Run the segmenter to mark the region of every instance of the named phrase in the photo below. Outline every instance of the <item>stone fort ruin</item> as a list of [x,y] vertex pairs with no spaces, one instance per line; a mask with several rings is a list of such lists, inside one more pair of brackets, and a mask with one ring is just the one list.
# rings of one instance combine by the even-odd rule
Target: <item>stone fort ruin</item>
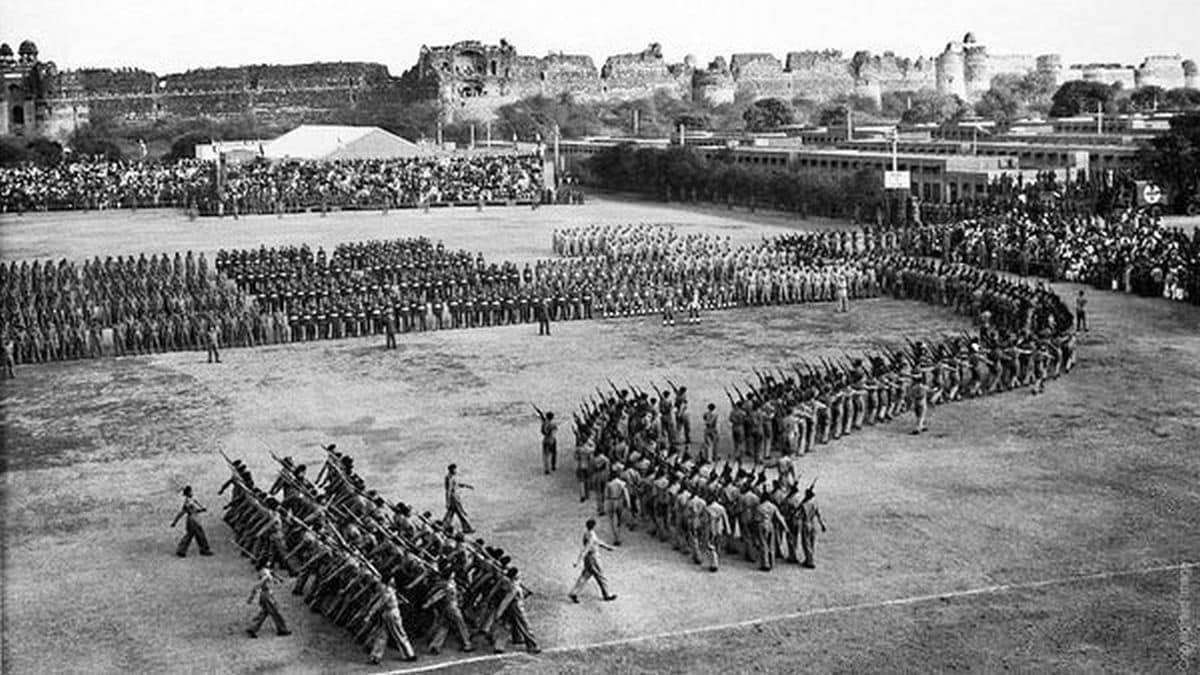
[[668,62],[657,42],[639,52],[609,56],[598,69],[590,56],[553,53],[540,57],[519,54],[513,44],[464,41],[441,47],[422,47],[415,65],[397,78],[382,64],[345,62],[207,68],[160,76],[141,69],[84,69],[59,72],[52,62],[40,62],[35,44],[23,41],[16,57],[7,45],[0,45],[0,76],[4,80],[1,134],[61,136],[93,116],[131,124],[152,123],[164,119],[206,116],[218,119],[246,115],[284,124],[317,120],[328,112],[367,104],[379,106],[415,101],[436,102],[446,122],[491,119],[499,107],[534,95],[556,97],[567,94],[582,102],[635,100],[663,92],[668,96],[716,104],[771,97],[825,102],[849,94],[879,100],[885,93],[933,90],[977,101],[996,75],[1042,72],[1054,83],[1082,79],[1133,88],[1147,86],[1200,88],[1195,62],[1176,55],[1147,57],[1140,66],[1113,64],[1064,65],[1058,54],[1018,55],[993,53],[970,32],[960,41],[951,42],[936,56],[909,57],[860,51],[849,57],[836,50],[788,52],[782,61],[771,53],[738,53],[700,67],[690,55],[677,63]]

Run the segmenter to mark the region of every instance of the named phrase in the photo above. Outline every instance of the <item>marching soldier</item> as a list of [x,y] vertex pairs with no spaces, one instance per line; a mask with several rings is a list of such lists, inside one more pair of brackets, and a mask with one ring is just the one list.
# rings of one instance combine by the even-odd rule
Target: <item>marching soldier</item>
[[256,569],[258,577],[246,604],[253,604],[257,596],[260,609],[245,632],[252,638],[257,638],[258,631],[268,616],[272,619],[278,636],[285,636],[292,634],[278,609],[270,586],[279,582],[272,573],[270,561],[265,559],[260,561]]
[[709,572],[717,572],[719,568],[719,553],[724,550],[725,540],[731,533],[728,515],[726,510],[719,500],[716,495],[710,495],[704,511],[703,523],[705,536],[704,540]]
[[554,415],[553,411],[548,411],[542,417],[541,431],[542,439],[542,451],[544,474],[549,475],[552,471],[556,471],[557,455],[557,445],[556,434],[558,426],[554,419]]
[[773,568],[780,540],[787,537],[788,531],[788,526],[782,515],[770,497],[764,496],[757,508],[756,517],[756,522],[758,530],[758,549],[760,570],[769,571]]
[[451,568],[447,567],[442,572],[423,608],[427,609],[435,605],[438,609],[438,617],[429,648],[431,654],[438,655],[451,629],[455,631],[461,642],[463,652],[473,652],[474,648],[463,617],[460,603],[461,595]]
[[369,662],[374,665],[379,664],[385,652],[389,638],[404,656],[406,661],[414,661],[418,659],[404,629],[399,608],[400,601],[397,595],[394,581],[385,581],[381,579],[376,582],[377,596],[373,610],[367,614],[377,613],[378,623],[371,644]]
[[522,586],[518,568],[508,568],[499,579],[494,594],[499,598],[480,631],[484,634],[496,653],[503,653],[504,649],[500,645],[494,633],[494,626],[499,622],[507,623],[511,629],[512,643],[523,644],[529,653],[536,654],[542,652],[532,634],[524,606],[524,598],[527,593]]
[[627,518],[631,504],[629,491],[626,483],[619,472],[623,467],[618,464],[613,466],[611,477],[603,489],[604,499],[604,512],[607,516],[611,531],[614,546],[620,546],[620,527]]
[[703,415],[703,421],[705,426],[704,435],[704,440],[702,448],[702,456],[704,461],[712,463],[716,459],[716,450],[719,440],[718,424],[719,420],[716,410],[715,404],[710,402],[707,406],[707,410]]
[[827,530],[818,508],[815,498],[814,486],[810,485],[805,491],[803,501],[800,507],[801,545],[804,557],[801,566],[811,569],[815,568],[814,558],[816,526],[819,525],[823,533]]

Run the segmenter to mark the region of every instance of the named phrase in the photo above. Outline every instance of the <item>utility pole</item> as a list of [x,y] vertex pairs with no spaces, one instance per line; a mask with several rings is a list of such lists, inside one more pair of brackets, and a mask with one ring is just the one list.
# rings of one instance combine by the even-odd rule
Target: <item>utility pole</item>
[[899,132],[898,128],[894,128],[892,136],[892,171],[898,171],[898,142]]
[[1103,134],[1103,104],[1100,100],[1097,103],[1097,134]]
[[554,125],[554,146],[555,168],[556,180],[558,179],[558,175],[562,170],[560,150],[560,144],[561,134],[560,127],[557,120]]
[[853,110],[851,106],[847,105],[845,106],[846,116],[846,141],[853,141]]
[[640,129],[640,110],[634,107],[633,112],[633,133],[634,137],[638,137]]
[[475,150],[476,140],[476,134],[475,125],[473,122],[470,126],[470,148]]

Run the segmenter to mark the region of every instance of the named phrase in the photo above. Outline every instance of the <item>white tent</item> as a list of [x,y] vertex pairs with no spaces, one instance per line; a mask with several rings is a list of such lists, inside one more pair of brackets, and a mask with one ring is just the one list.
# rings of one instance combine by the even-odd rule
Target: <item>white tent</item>
[[389,159],[426,155],[426,151],[408,140],[377,127],[366,127],[327,125],[303,125],[265,144],[263,155],[271,159],[339,160],[356,159]]

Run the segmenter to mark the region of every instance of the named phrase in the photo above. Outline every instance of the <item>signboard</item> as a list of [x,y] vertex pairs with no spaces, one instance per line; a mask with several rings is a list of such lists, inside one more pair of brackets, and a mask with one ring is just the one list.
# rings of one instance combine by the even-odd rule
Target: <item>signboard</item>
[[1150,206],[1161,205],[1165,203],[1165,196],[1159,186],[1149,182],[1139,181],[1136,185],[1138,203],[1141,205]]
[[884,188],[888,189],[907,190],[911,188],[911,179],[909,171],[884,171]]

